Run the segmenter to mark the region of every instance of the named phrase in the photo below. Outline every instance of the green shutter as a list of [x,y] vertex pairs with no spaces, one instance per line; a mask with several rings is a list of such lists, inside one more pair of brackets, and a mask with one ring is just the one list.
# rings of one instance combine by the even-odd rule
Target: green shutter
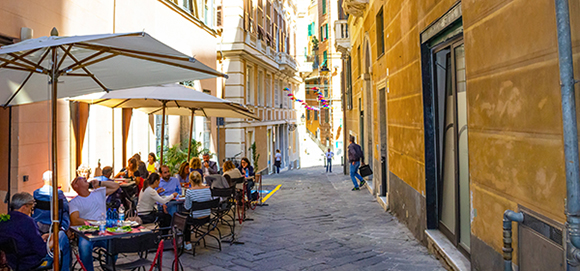
[[322,0],[322,13],[325,14],[326,14],[326,0]]
[[324,51],[323,54],[323,56],[324,64],[327,60],[327,51]]
[[308,35],[309,37],[312,36],[312,32],[311,28],[312,24],[309,24],[308,27]]
[[325,24],[325,37],[327,40],[329,36],[328,35],[328,24]]

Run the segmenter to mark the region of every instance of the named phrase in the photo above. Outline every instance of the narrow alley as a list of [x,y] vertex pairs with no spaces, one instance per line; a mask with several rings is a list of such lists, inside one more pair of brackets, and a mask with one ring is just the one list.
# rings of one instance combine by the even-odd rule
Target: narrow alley
[[[243,245],[233,245],[223,244],[222,251],[218,252],[210,248],[199,248],[196,256],[186,254],[181,257],[185,270],[422,270],[444,270],[440,263],[412,235],[405,226],[398,222],[396,218],[382,210],[373,198],[366,190],[350,191],[352,184],[347,176],[335,173],[325,174],[322,166],[286,171],[278,175],[264,176],[264,187],[282,186],[266,202],[267,206],[259,207],[249,213],[249,217],[255,220],[244,222],[237,230]],[[165,253],[164,263],[169,269],[172,259],[172,253]],[[336,163],[335,167],[339,169],[340,165]]]

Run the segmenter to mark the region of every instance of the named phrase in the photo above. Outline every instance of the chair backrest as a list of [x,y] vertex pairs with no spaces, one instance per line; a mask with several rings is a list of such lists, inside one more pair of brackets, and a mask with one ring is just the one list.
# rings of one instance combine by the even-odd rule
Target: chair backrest
[[235,184],[239,183],[243,183],[245,179],[245,177],[241,177],[237,178],[234,178],[230,181],[233,181],[231,182]]
[[190,210],[191,212],[200,210],[204,210],[208,209],[217,208],[219,205],[220,198],[217,198],[212,200],[201,202],[192,201],[192,206]]
[[177,230],[182,233],[184,232],[187,225],[186,221],[188,217],[177,212],[175,213],[174,214],[172,220],[172,226],[171,226],[173,231]]
[[12,238],[6,237],[0,237],[0,249],[2,252],[3,250],[5,254],[17,254],[18,252],[16,241]]
[[235,192],[235,186],[228,188],[211,188],[211,191],[212,197],[220,197],[224,198],[233,197],[233,196]]
[[[50,211],[51,209],[51,202],[49,201],[40,200],[36,199],[35,202],[36,202],[35,209],[45,210]],[[59,210],[62,210],[63,208],[63,199],[59,199],[58,202]]]
[[150,232],[146,234],[124,238],[115,238],[110,240],[110,248],[109,253],[115,255],[121,253],[135,253],[148,251],[156,249],[159,241],[159,233]]

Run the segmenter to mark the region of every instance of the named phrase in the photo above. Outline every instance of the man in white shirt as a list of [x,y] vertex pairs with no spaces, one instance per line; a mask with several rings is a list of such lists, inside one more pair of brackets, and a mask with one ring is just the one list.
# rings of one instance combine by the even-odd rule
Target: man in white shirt
[[327,174],[329,171],[331,174],[332,170],[332,159],[334,155],[334,154],[329,147],[327,151],[325,154],[327,161],[326,166],[326,170]]
[[[71,200],[69,205],[71,225],[76,226],[84,225],[87,220],[100,220],[106,213],[106,197],[119,189],[120,185],[114,182],[108,181],[103,182],[95,179],[88,182],[86,178],[82,177],[76,177],[71,184],[71,187],[77,192],[78,196]],[[83,238],[79,238],[79,252],[81,260],[87,271],[93,271],[92,254],[93,247],[106,247],[106,241],[91,242]],[[88,190],[91,185],[94,191]]]

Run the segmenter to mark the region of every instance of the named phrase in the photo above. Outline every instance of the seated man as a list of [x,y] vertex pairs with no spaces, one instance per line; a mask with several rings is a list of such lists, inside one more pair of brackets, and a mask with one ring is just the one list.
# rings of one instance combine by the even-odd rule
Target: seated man
[[[106,197],[119,189],[120,185],[114,182],[106,181],[105,182],[94,179],[89,183],[85,177],[76,177],[71,184],[72,187],[79,195],[69,202],[71,225],[75,226],[80,225],[85,225],[86,220],[101,220],[101,217],[105,218],[106,210]],[[91,242],[83,238],[79,238],[79,252],[81,260],[87,271],[93,271],[92,252],[94,246],[103,247],[107,245],[106,241],[101,241]],[[91,193],[89,190],[89,184],[92,184],[93,190]]]
[[[33,195],[36,202],[36,206],[33,211],[32,217],[36,222],[41,234],[48,233],[50,229],[50,225],[52,220],[50,212],[51,207],[52,185],[52,171],[46,171],[43,175],[44,186],[34,191]],[[70,222],[68,201],[63,193],[59,188],[58,192],[59,208],[59,220],[61,228],[65,231],[69,229]]]
[[[30,216],[31,212],[34,207],[35,203],[33,196],[26,192],[23,192],[14,194],[10,203],[11,211],[7,214],[11,217],[6,221],[0,222],[0,240],[4,240],[11,238],[15,240],[18,252],[18,256],[9,254],[6,259],[13,270],[29,270],[37,267],[45,261],[52,263],[52,258],[47,255],[47,250],[46,241],[49,237],[49,234],[40,235],[36,223]],[[60,230],[59,235],[59,245],[61,253],[61,262],[62,270],[66,271],[70,269],[70,246],[68,238],[64,232]],[[53,241],[50,241],[51,246]]]
[[[122,196],[123,191],[120,187],[117,191],[111,194],[107,197],[106,202],[107,208],[114,208],[118,209],[120,206],[122,202]],[[113,180],[109,178],[112,176],[113,171],[112,167],[108,166],[107,166],[102,169],[102,175],[94,178],[95,179],[102,182],[109,181],[113,181]]]
[[166,165],[162,165],[160,168],[161,175],[161,179],[157,190],[159,195],[162,196],[169,196],[175,192],[179,195],[181,191],[180,186],[181,188],[180,183],[178,179],[174,177],[171,177],[170,170],[169,172],[169,167]]

